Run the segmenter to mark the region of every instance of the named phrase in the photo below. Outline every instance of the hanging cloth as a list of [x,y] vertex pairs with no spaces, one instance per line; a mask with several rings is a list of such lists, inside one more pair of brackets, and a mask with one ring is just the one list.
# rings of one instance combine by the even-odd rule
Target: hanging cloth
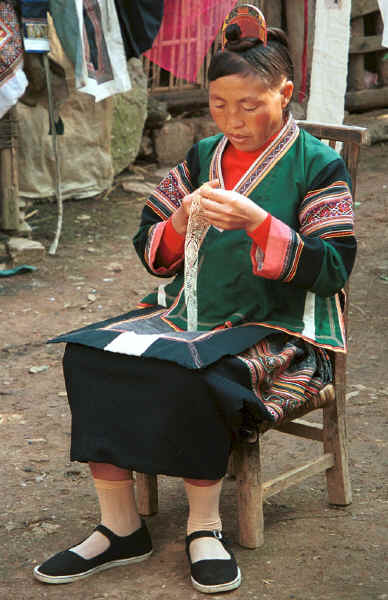
[[17,15],[14,7],[9,2],[0,2],[0,119],[4,116],[23,94],[28,84],[27,79],[23,70],[23,50],[22,39]]
[[116,94],[131,90],[131,85],[120,27],[114,0],[76,0],[76,6],[79,25],[79,29],[84,33],[81,37],[84,63],[82,78],[76,79],[76,86],[80,91],[95,96],[96,102]]
[[65,54],[74,66],[76,79],[81,79],[84,72],[84,65],[83,52],[79,20],[77,15],[76,0],[49,0],[49,10],[54,22],[55,30]]
[[97,102],[118,93],[129,91],[131,86],[123,40],[114,0],[50,0],[50,11],[53,18],[56,31],[64,51],[75,67],[75,75],[76,87],[79,91],[93,95]]
[[163,0],[132,0],[130,3],[125,0],[115,0],[116,9],[118,14],[127,59],[134,57],[138,57],[152,46],[153,41],[157,35],[161,25],[163,14],[163,8],[164,4]]
[[164,14],[160,30],[151,49],[145,54],[150,60],[179,78],[194,82],[201,67],[205,57],[215,39],[226,16],[238,0],[194,0],[190,2],[183,0],[165,0],[164,7]]

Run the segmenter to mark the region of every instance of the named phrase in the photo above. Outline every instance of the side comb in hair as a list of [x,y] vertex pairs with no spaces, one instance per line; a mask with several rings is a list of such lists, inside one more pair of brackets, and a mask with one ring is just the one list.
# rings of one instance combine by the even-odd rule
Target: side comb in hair
[[226,33],[227,25],[237,24],[241,30],[241,39],[248,38],[258,38],[266,47],[267,43],[267,28],[264,16],[258,8],[250,4],[243,4],[232,9],[225,19],[222,29],[222,49],[224,49],[227,42]]

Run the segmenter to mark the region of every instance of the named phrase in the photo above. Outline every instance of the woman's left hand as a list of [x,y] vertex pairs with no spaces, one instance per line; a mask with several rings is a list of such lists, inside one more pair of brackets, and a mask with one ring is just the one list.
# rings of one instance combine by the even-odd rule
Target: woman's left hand
[[244,229],[248,232],[252,231],[258,227],[267,217],[268,213],[248,198],[236,192],[212,187],[205,184],[198,190],[201,196],[201,214],[209,224],[224,230]]

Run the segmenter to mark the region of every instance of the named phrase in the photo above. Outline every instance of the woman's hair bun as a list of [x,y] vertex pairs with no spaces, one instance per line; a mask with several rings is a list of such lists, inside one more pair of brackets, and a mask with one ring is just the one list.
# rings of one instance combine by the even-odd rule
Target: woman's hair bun
[[268,42],[277,42],[283,45],[287,48],[288,48],[288,39],[285,33],[282,29],[273,27],[267,29],[267,38]]
[[230,42],[236,42],[240,41],[242,32],[240,26],[237,24],[231,24],[229,25],[228,25],[225,31],[225,36],[227,41]]

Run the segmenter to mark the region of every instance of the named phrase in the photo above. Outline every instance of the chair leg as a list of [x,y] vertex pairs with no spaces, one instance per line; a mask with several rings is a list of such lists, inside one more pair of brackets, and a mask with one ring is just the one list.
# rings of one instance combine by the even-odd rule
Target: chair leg
[[335,465],[326,471],[329,504],[345,506],[351,504],[352,500],[352,495],[348,461],[348,452],[345,417],[345,409],[344,402],[336,401],[323,409],[323,444],[325,453],[329,452],[334,454],[335,461]]
[[137,506],[139,514],[145,516],[149,516],[158,513],[158,496],[157,475],[149,475],[141,473],[136,473],[136,494]]
[[227,476],[231,479],[236,479],[235,457],[235,453],[231,452],[228,463],[227,472]]
[[262,491],[260,453],[260,441],[253,445],[243,444],[237,444],[234,451],[234,465],[237,484],[237,505],[239,532],[239,542],[241,546],[253,549],[263,544],[264,540],[263,499]]

